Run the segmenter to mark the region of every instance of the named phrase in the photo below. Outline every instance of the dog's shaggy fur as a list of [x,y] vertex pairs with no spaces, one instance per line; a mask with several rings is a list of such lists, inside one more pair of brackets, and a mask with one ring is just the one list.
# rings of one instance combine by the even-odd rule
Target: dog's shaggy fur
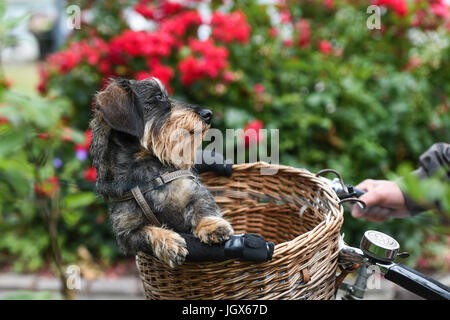
[[[149,181],[163,174],[180,169],[190,168],[193,164],[194,150],[188,154],[192,155],[190,161],[174,161],[173,150],[176,146],[190,146],[193,150],[196,146],[194,142],[194,131],[200,130],[202,137],[209,128],[212,113],[209,110],[170,99],[162,83],[156,77],[140,81],[113,79],[105,89],[96,95],[96,108],[90,125],[92,132],[91,155],[98,174],[96,185],[97,192],[107,199],[121,197],[136,185],[143,187],[147,186]],[[172,267],[183,263],[187,254],[185,240],[177,233],[191,233],[206,243],[215,243],[224,241],[232,235],[233,230],[230,224],[221,217],[220,211],[209,191],[198,180],[187,177],[175,180],[159,188],[151,190],[143,195],[163,227],[157,227],[149,224],[137,203],[134,199],[118,202],[110,202],[108,208],[114,232],[121,248],[128,254],[134,254],[140,251],[151,252],[161,261]],[[189,133],[181,135],[176,139],[171,138],[171,133],[179,128]]]

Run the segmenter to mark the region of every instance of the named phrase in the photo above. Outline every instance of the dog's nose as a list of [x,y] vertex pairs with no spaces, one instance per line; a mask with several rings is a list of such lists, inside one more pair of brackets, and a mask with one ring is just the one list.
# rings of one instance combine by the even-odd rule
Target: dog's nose
[[212,123],[211,122],[212,116],[213,115],[212,111],[211,111],[207,109],[201,109],[197,111],[197,114],[208,124]]

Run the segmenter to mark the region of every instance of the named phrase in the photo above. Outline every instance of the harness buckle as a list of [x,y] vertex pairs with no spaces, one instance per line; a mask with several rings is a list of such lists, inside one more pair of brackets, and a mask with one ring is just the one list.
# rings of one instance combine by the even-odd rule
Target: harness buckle
[[155,178],[154,179],[155,188],[158,188],[166,184],[166,182],[163,177],[163,176],[159,175],[161,176],[159,176]]

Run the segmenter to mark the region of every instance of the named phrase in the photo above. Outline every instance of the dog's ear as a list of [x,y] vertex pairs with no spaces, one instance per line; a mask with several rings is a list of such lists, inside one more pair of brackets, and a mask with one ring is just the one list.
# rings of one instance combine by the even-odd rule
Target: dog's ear
[[111,128],[134,136],[140,139],[144,133],[144,122],[143,109],[136,95],[133,91],[129,80],[120,79],[118,80],[113,80],[104,90],[97,94],[96,99],[96,107],[101,113],[104,119]]

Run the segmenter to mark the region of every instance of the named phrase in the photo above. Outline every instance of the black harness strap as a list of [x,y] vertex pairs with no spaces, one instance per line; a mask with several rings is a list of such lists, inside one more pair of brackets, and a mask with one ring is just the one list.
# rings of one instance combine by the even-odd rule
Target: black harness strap
[[189,170],[177,170],[177,171],[166,173],[150,181],[150,187],[144,189],[142,192],[138,185],[133,188],[123,196],[119,198],[111,198],[110,200],[113,202],[120,202],[133,199],[134,198],[142,210],[145,216],[149,222],[153,225],[160,227],[162,225],[158,220],[145,199],[144,194],[152,190],[162,186],[174,180],[181,178],[187,177],[196,178],[194,174]]
[[130,190],[131,191],[138,204],[142,210],[144,214],[150,223],[158,227],[161,227],[161,224],[149,206],[144,197],[139,187],[137,186]]

